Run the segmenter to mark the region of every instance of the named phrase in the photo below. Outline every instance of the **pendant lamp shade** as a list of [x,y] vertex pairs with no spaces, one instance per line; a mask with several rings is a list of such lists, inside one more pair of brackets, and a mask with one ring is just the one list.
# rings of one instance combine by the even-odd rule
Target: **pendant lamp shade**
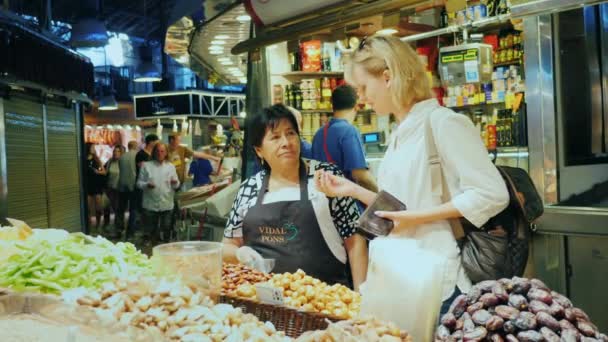
[[73,24],[71,33],[70,44],[73,47],[78,47],[82,48],[91,47],[103,47],[108,44],[108,34],[105,25],[101,20],[94,18],[81,18],[74,24]]
[[114,95],[110,94],[110,95],[101,96],[99,104],[99,110],[101,111],[116,110],[118,109],[118,104],[114,96]]
[[134,78],[134,82],[160,82],[162,78],[161,74],[157,67],[154,64],[152,60],[152,47],[148,46],[142,46],[139,51],[140,51],[140,62],[135,71]]

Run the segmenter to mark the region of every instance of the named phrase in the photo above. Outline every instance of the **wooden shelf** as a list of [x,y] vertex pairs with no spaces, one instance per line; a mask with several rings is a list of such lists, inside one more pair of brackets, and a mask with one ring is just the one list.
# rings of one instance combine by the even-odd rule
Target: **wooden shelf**
[[304,114],[305,113],[333,113],[333,110],[329,109],[309,109],[305,110],[299,110],[300,112]]
[[281,74],[281,76],[292,82],[307,78],[312,78],[335,77],[343,77],[343,72],[311,72],[297,71],[289,72]]
[[497,67],[505,66],[516,65],[521,65],[521,61],[519,60],[515,60],[511,61],[498,63],[496,63],[492,66]]
[[474,107],[476,107],[488,105],[494,105],[503,104],[506,102],[487,102],[483,103],[473,104],[461,106],[454,106],[448,107],[446,108],[455,109],[464,109]]

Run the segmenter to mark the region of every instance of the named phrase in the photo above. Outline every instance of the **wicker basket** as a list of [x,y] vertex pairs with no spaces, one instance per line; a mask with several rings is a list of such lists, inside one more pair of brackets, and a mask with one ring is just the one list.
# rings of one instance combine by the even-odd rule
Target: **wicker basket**
[[323,315],[316,313],[299,311],[295,309],[276,305],[260,303],[245,299],[227,296],[221,296],[219,302],[229,304],[237,308],[241,308],[243,312],[252,314],[262,321],[270,321],[278,331],[284,331],[288,337],[297,338],[306,331],[317,330],[322,330],[326,329],[328,325],[328,321],[338,321],[340,319]]

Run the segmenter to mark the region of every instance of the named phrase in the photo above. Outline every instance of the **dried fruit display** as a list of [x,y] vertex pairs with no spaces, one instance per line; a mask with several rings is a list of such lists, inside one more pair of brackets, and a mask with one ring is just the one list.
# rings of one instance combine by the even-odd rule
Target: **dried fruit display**
[[224,263],[222,273],[222,294],[225,295],[250,298],[252,296],[247,296],[251,291],[246,291],[244,292],[242,287],[240,294],[237,290],[240,286],[246,284],[253,285],[261,282],[265,282],[271,279],[272,275],[264,273],[240,264],[234,264]]
[[459,295],[452,303],[448,312],[440,320],[440,325],[435,332],[435,341],[488,341],[527,342],[545,341],[550,342],[589,341],[608,342],[608,337],[600,333],[587,314],[582,310],[573,306],[572,302],[564,296],[551,290],[540,280],[515,277],[511,279],[502,279],[495,281],[484,281],[477,284],[466,294]]
[[331,342],[335,341],[346,342],[412,342],[412,337],[406,332],[401,330],[395,325],[391,323],[386,323],[375,319],[359,318],[357,319],[341,321],[336,323],[330,323],[327,330],[306,332],[295,341],[300,342],[313,342],[322,341]]
[[169,281],[152,277],[134,278],[122,279],[106,283],[98,290],[75,289],[63,293],[64,300],[92,307],[102,319],[115,320],[125,325],[130,325],[152,332],[162,334],[171,340],[178,340],[183,342],[194,341],[291,341],[283,332],[277,332],[271,323],[262,323],[252,314],[243,314],[241,310],[226,304],[213,305],[210,299],[195,291],[193,287],[186,286],[178,281]]
[[[329,285],[319,280],[307,275],[301,269],[294,273],[274,274],[268,284],[283,291],[284,301],[286,306],[297,308],[309,312],[315,312],[341,319],[348,319],[356,317],[360,310],[361,297],[359,293],[351,290],[346,286],[339,284]],[[255,286],[248,285],[253,293],[255,293]],[[238,291],[243,289],[239,287]]]

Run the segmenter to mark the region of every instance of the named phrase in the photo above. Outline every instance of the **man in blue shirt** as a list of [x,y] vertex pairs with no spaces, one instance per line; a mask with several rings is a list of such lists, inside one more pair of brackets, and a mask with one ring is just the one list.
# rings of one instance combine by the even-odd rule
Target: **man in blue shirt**
[[[189,176],[194,176],[193,182],[193,186],[196,187],[206,185],[211,183],[210,176],[213,172],[213,168],[209,160],[200,158],[197,158],[191,162],[188,173]],[[203,152],[209,153],[209,151],[205,151]]]
[[334,113],[333,118],[325,125],[318,130],[313,138],[312,151],[313,159],[332,163],[338,166],[344,173],[347,178],[366,188],[373,192],[377,192],[377,186],[372,174],[368,168],[360,133],[352,123],[356,115],[357,93],[353,87],[347,85],[343,85],[334,89],[332,96],[332,102]]
[[[311,159],[312,157],[312,145],[302,138],[301,139],[301,144],[300,142],[301,152],[301,157],[307,159]],[[298,129],[300,133],[301,136],[302,132],[302,114],[296,109],[292,107],[287,106],[287,107],[294,116],[298,125]]]

